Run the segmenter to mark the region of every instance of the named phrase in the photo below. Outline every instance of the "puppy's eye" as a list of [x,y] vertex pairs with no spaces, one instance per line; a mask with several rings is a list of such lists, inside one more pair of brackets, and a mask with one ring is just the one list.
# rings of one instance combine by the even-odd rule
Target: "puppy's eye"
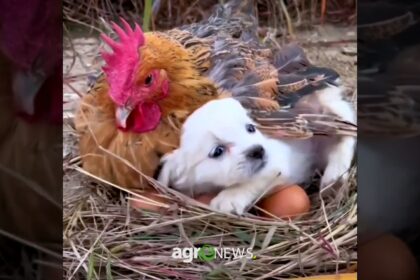
[[246,126],[246,130],[250,133],[254,133],[256,130],[255,126],[252,124],[247,124]]
[[222,156],[225,151],[225,147],[221,145],[216,146],[209,154],[209,157],[212,158],[217,158],[221,156]]
[[153,80],[153,75],[151,74],[149,74],[146,78],[144,82],[146,86],[150,86],[152,84]]

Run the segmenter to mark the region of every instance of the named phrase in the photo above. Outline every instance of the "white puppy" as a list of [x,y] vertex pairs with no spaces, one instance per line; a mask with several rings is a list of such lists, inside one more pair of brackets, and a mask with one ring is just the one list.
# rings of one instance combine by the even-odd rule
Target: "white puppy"
[[[317,159],[321,158],[319,153],[332,151],[330,146],[324,151],[319,151],[320,144],[314,138],[303,140],[277,140],[266,137],[257,130],[253,121],[239,102],[231,98],[227,98],[209,102],[194,112],[183,125],[180,148],[164,156],[162,160],[163,165],[158,179],[163,184],[176,189],[191,196],[217,190],[221,190],[217,196],[209,203],[211,207],[222,212],[241,214],[259,198],[264,194],[269,192],[274,186],[305,182],[309,180],[315,169],[319,167]],[[329,177],[338,179],[344,171],[335,164],[328,165],[330,172]],[[342,165],[349,169],[352,158],[354,145],[345,148],[345,154],[349,148],[352,156]],[[338,159],[337,156],[330,159]]]

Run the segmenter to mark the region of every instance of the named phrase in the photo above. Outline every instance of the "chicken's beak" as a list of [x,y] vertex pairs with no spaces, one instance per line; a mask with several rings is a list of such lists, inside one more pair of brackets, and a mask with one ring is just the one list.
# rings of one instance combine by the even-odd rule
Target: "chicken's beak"
[[120,128],[124,128],[124,130],[127,126],[127,121],[133,109],[132,107],[126,106],[120,106],[122,107],[118,107],[116,111],[116,118],[117,124]]

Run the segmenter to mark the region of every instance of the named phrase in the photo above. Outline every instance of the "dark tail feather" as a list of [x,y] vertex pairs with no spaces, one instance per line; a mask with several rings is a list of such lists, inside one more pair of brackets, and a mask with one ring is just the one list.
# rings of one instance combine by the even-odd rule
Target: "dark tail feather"
[[286,110],[280,110],[272,112],[251,111],[251,116],[257,123],[260,131],[265,134],[278,139],[291,137],[294,138],[308,138],[317,135],[332,135],[353,136],[357,135],[357,125],[345,121],[333,115],[304,113],[293,112]]
[[339,78],[339,74],[333,70],[328,68],[312,66],[310,66],[302,70],[288,74],[279,74],[279,78],[277,86],[278,92],[276,99],[282,107],[292,107],[303,97],[311,94],[330,85],[334,86],[338,86],[337,79]]
[[273,59],[273,64],[277,69],[279,73],[289,73],[293,72],[298,71],[310,65],[310,63],[305,54],[302,48],[296,44],[292,43],[285,46],[276,53]]
[[241,40],[246,42],[251,41],[258,41],[258,22],[256,16],[256,12],[255,7],[257,2],[253,0],[231,0],[226,2],[226,4],[220,6],[216,11],[216,16],[224,19],[230,24],[237,25],[236,20],[242,22],[238,26],[242,30],[235,32]]

